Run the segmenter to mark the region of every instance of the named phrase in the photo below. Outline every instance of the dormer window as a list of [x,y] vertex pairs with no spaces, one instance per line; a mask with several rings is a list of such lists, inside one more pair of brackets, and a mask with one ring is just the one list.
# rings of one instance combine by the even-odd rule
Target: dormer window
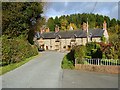
[[91,42],[92,40],[92,33],[90,33],[89,35]]
[[77,37],[75,33],[71,38],[71,41],[75,41],[76,37]]

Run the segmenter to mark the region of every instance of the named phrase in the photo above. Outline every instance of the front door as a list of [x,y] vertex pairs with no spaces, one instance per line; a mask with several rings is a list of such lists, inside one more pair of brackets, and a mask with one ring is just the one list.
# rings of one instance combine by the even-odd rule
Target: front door
[[48,46],[46,46],[46,50],[48,50]]
[[55,43],[55,50],[60,50],[60,43],[61,42],[57,41]]

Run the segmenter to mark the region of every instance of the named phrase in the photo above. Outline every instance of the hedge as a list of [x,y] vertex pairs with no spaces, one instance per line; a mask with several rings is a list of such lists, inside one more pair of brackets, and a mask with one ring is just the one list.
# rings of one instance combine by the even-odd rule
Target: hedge
[[0,60],[0,65],[2,66],[10,64],[19,62],[25,60],[25,59],[30,57],[33,56],[37,55],[38,53],[37,48],[36,47],[29,44],[27,40],[23,38],[19,38],[18,36],[18,38],[14,38],[10,39],[6,36],[2,36],[1,39],[2,37],[2,60]]

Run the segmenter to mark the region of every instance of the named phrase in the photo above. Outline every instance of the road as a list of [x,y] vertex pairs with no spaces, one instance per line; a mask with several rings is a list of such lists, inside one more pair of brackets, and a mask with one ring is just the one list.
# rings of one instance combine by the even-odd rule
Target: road
[[102,74],[90,72],[85,72],[77,70],[62,70],[61,67],[61,63],[62,59],[65,54],[65,53],[51,51],[47,52],[41,52],[39,56],[25,64],[18,68],[5,74],[1,76],[2,78],[2,87],[5,88],[117,88],[118,86],[118,75],[106,74]]
[[39,56],[33,60],[30,61],[24,65],[10,72],[9,72],[2,76],[2,87],[5,88],[56,88],[60,87],[61,84],[59,82],[60,77],[61,73],[60,75],[62,69],[61,68],[61,62],[64,55],[64,53],[57,52],[53,52],[49,51],[51,52],[46,52],[40,53],[40,56]]
[[76,70],[64,70],[63,72],[62,87],[63,88],[118,88],[118,75],[116,74],[106,74],[95,72],[91,72]]

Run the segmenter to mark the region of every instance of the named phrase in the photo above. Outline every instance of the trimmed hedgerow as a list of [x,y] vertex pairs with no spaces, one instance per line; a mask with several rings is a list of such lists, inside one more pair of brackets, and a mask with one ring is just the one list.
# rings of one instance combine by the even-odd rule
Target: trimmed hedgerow
[[8,39],[8,37],[6,36],[2,36],[2,61],[1,59],[0,63],[2,66],[10,64],[19,62],[25,60],[25,59],[30,57],[33,56],[37,55],[38,53],[37,48],[36,47],[29,44],[28,41],[22,38],[18,38],[20,37],[16,38]]

